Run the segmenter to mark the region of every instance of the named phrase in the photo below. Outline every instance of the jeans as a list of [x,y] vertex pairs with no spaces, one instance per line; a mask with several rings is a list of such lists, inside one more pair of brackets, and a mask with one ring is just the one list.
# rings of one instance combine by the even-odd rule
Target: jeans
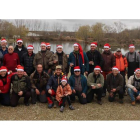
[[128,93],[130,97],[132,102],[135,101],[135,97],[137,97],[140,93],[140,91],[136,92],[132,91],[134,90],[130,88],[128,88]]

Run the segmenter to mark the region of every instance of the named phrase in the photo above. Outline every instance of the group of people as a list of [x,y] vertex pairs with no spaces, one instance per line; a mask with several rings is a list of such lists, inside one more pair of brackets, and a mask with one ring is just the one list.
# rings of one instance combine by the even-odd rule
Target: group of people
[[[85,53],[79,43],[76,43],[73,45],[74,49],[68,56],[63,50],[63,45],[56,45],[56,52],[51,52],[51,44],[43,42],[40,45],[41,49],[38,53],[34,54],[34,45],[29,45],[25,47],[22,39],[17,39],[17,44],[15,48],[12,46],[7,47],[7,42],[5,38],[1,39],[0,54],[0,102],[2,105],[16,107],[20,98],[20,97],[24,97],[24,104],[29,107],[29,100],[31,97],[31,104],[37,104],[35,102],[48,103],[48,108],[56,107],[56,101],[60,107],[60,112],[63,112],[66,102],[68,102],[69,107],[71,110],[75,110],[71,103],[75,102],[75,96],[78,96],[79,102],[82,104],[90,103],[93,99],[95,93],[98,105],[102,105],[102,97],[106,96],[107,91],[108,93],[108,98],[109,102],[113,102],[115,99],[116,93],[119,97],[119,102],[123,104],[123,98],[127,91],[131,99],[131,104],[135,105],[136,101],[140,99],[140,52],[135,52],[135,46],[132,44],[129,45],[129,52],[127,52],[125,56],[121,54],[121,49],[117,49],[116,53],[112,53],[110,45],[107,42],[104,46],[104,50],[102,54],[97,50],[97,42],[92,42],[90,45],[90,50]],[[126,72],[127,74],[128,81],[126,85]]]

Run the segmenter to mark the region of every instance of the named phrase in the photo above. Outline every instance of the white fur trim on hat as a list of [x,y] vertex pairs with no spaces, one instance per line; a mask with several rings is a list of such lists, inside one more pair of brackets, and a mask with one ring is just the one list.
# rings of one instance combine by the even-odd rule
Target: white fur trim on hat
[[131,46],[128,48],[135,48],[135,46]]
[[17,71],[25,71],[22,69],[17,69]]
[[67,82],[67,80],[61,80],[61,82]]
[[43,43],[39,46],[45,46],[47,45]]
[[80,69],[74,69],[74,71],[80,71]]
[[136,74],[136,72],[140,71],[140,69],[138,69],[133,73]]
[[5,40],[1,40],[1,42],[6,42],[4,43],[8,42]]
[[58,48],[62,48],[63,50],[63,46],[59,45],[59,46],[56,47]]
[[78,46],[78,44],[74,44],[73,46]]
[[101,69],[99,68],[94,68],[94,70],[100,70],[101,72]]
[[0,72],[4,72],[3,71],[7,72],[7,69],[1,69]]
[[33,49],[33,47],[27,47],[27,49]]
[[119,72],[119,69],[117,68],[112,68],[112,70],[118,70]]
[[97,45],[95,44],[91,44],[91,46],[96,46],[97,48]]
[[17,43],[19,42],[23,43],[23,41],[22,40],[18,40]]

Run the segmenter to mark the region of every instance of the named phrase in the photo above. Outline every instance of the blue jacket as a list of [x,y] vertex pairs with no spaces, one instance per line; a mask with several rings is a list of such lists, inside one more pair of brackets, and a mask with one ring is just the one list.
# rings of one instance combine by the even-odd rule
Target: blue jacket
[[[81,78],[82,92],[83,93],[85,93],[86,95],[87,89],[87,80],[85,76],[81,75],[80,74]],[[71,75],[69,79],[69,83],[71,87],[72,91],[74,89],[75,85],[75,76],[73,75]]]
[[[79,55],[79,65],[81,70],[81,74],[84,74],[85,71],[89,71],[89,63],[88,58],[85,52],[83,52],[84,56],[84,59],[85,63],[83,66],[82,59],[82,58],[80,54]],[[74,69],[75,65],[76,61],[75,57],[74,52],[71,52],[69,56],[68,63],[69,67],[71,62],[72,64],[73,62],[74,66],[72,67],[71,68],[71,72],[72,76],[74,73]]]
[[5,51],[1,50],[3,49],[1,47],[0,50],[3,55],[3,56],[8,53],[8,49],[7,46]]

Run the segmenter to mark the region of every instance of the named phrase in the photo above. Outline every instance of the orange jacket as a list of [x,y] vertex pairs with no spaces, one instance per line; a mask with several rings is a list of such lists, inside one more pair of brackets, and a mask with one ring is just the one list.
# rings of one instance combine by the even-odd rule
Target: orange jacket
[[59,103],[60,102],[63,95],[68,94],[66,95],[71,95],[72,93],[72,92],[71,88],[69,84],[67,84],[63,89],[61,85],[58,86],[56,93],[56,99]]
[[128,67],[128,63],[126,57],[121,55],[119,56],[115,54],[117,53],[114,53],[114,55],[116,59],[116,65],[119,69],[119,71],[125,71],[126,67]]

